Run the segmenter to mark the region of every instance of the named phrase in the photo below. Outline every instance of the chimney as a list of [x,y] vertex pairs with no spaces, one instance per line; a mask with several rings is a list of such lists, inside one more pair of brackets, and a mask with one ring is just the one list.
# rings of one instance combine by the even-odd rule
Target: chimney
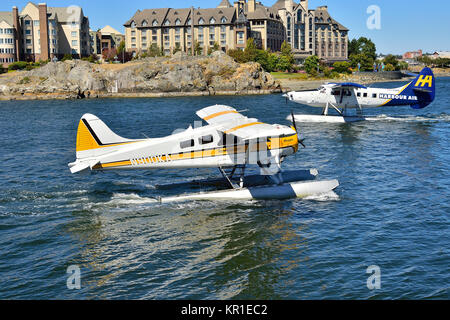
[[47,9],[47,5],[44,3],[39,3],[39,14],[40,36],[40,41],[41,53],[39,58],[43,61],[48,60],[50,59],[49,50],[49,43],[48,24]]
[[248,0],[248,12],[254,12],[256,8],[256,1],[254,0]]
[[13,24],[15,35],[15,57],[16,61],[20,61],[22,56],[22,34],[19,21],[19,14],[18,9],[15,5],[12,12],[13,16]]

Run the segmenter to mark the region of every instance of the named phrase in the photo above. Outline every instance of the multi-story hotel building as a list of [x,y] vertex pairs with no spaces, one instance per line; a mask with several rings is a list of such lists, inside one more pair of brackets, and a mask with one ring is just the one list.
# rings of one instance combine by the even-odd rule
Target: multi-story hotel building
[[146,51],[150,46],[155,45],[163,49],[165,54],[171,54],[176,48],[187,52],[192,50],[192,39],[202,47],[204,53],[216,44],[224,51],[231,49],[244,49],[248,39],[252,37],[260,48],[276,51],[280,50],[282,42],[286,40],[293,47],[294,56],[297,60],[301,60],[311,55],[316,55],[329,62],[347,60],[348,56],[348,29],[331,17],[326,6],[320,7],[315,10],[308,9],[308,0],[301,0],[299,4],[292,0],[279,0],[271,7],[266,7],[260,2],[253,0],[237,0],[232,6],[228,0],[222,0],[217,8],[201,9],[188,8],[182,9],[174,9],[170,8],[138,10],[132,18],[124,24],[125,28],[125,40],[127,50],[137,53]]
[[[12,12],[0,12],[0,20],[1,30],[0,37],[8,46],[3,47],[0,39],[0,52],[6,50],[13,51],[14,56],[4,56],[0,53],[0,57],[4,59],[10,59],[5,64],[7,65],[12,62],[24,60],[29,61],[49,60],[56,57],[59,58],[67,54],[72,54],[75,58],[90,55],[89,27],[89,22],[88,18],[84,16],[82,9],[78,7],[47,7],[46,3],[35,4],[30,2],[19,12],[18,7],[13,7]],[[11,46],[10,38],[13,38],[14,46]]]
[[6,65],[6,66],[15,61],[16,52],[15,39],[15,30],[14,28],[12,12],[0,12],[0,65]]
[[97,31],[90,30],[90,42],[91,54],[101,55],[105,49],[110,50],[114,48],[118,48],[121,42],[125,40],[125,36],[120,32],[108,25],[101,29]]

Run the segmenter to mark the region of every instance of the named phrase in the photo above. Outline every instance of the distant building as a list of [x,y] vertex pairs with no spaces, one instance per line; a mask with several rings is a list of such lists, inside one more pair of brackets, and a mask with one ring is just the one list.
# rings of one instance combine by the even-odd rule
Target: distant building
[[283,21],[286,31],[287,41],[291,44],[296,60],[302,60],[311,55],[316,55],[320,58],[329,63],[348,60],[348,34],[349,30],[329,15],[327,6],[318,7],[315,11],[308,8],[308,0],[302,0],[298,5],[295,1],[289,0],[279,0],[271,7],[277,10]]
[[412,59],[419,58],[423,56],[423,54],[422,50],[417,50],[419,51],[413,51],[404,53],[403,55],[403,59]]
[[127,50],[137,53],[145,51],[153,45],[163,49],[164,54],[171,54],[176,48],[187,52],[191,50],[194,43],[198,43],[205,53],[216,44],[224,51],[232,49],[245,49],[248,38],[253,38],[258,47],[275,51],[279,51],[284,40],[290,43],[296,59],[301,60],[311,55],[316,55],[329,62],[347,60],[348,56],[348,29],[331,17],[326,6],[320,7],[315,10],[308,10],[308,0],[301,0],[299,4],[292,0],[279,0],[271,7],[266,7],[260,2],[253,0],[237,0],[232,6],[228,0],[222,0],[216,8],[203,9],[199,8],[171,9],[173,8],[138,10],[131,19],[125,23],[125,40]]
[[435,59],[440,58],[445,58],[450,59],[450,51],[438,51],[440,52],[435,52],[431,57]]
[[15,35],[15,31],[12,12],[0,12],[0,64],[6,66],[16,61],[16,52]]
[[125,36],[120,32],[108,25],[103,28],[97,31],[89,30],[90,38],[90,42],[91,54],[101,55],[105,49],[111,50],[111,49],[115,48],[117,49],[122,41],[125,41]]
[[44,2],[37,5],[29,1],[20,13],[17,7],[13,7],[12,12],[0,12],[0,61],[4,61],[7,65],[12,62],[21,60],[32,61],[47,60],[55,57],[60,58],[66,54],[70,54],[76,57],[86,56],[90,54],[89,27],[89,20],[83,13],[83,9],[76,7],[48,7]]

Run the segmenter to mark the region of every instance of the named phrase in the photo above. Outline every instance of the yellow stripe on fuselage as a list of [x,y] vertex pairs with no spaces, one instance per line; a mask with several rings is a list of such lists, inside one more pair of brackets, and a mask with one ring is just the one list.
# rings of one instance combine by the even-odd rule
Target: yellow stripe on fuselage
[[230,133],[238,130],[244,128],[260,124],[264,124],[261,122],[252,122],[254,123],[249,123],[238,126],[224,132],[225,134],[229,134]]
[[[171,162],[179,160],[190,160],[194,159],[219,156],[246,153],[248,148],[248,145],[233,145],[235,146],[222,147],[206,150],[194,151],[169,155],[163,155],[158,158],[158,163]],[[258,144],[252,145],[250,152],[258,152],[266,149],[271,150],[282,149],[290,147],[294,148],[294,152],[298,152],[298,136],[296,134],[290,136],[278,138],[270,138],[268,142],[262,142]],[[130,159],[125,161],[120,161],[102,164],[98,164],[92,168],[94,169],[99,169],[129,166],[133,165]],[[142,164],[146,164],[155,163],[150,161],[150,159],[156,159],[156,156],[151,156],[142,161]]]

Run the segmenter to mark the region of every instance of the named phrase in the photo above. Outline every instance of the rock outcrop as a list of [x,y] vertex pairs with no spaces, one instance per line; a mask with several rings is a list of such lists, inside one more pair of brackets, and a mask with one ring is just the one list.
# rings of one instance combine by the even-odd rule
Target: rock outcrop
[[86,61],[74,60],[62,62],[52,62],[40,68],[29,71],[22,71],[0,77],[0,98],[30,97],[43,98],[77,98],[101,96],[118,96],[173,95],[203,95],[226,94],[264,93],[281,92],[280,84],[277,82],[256,63],[239,64],[220,50],[207,57],[199,56],[193,57],[180,52],[169,58],[165,57],[149,58],[124,64],[103,65],[93,64]]

